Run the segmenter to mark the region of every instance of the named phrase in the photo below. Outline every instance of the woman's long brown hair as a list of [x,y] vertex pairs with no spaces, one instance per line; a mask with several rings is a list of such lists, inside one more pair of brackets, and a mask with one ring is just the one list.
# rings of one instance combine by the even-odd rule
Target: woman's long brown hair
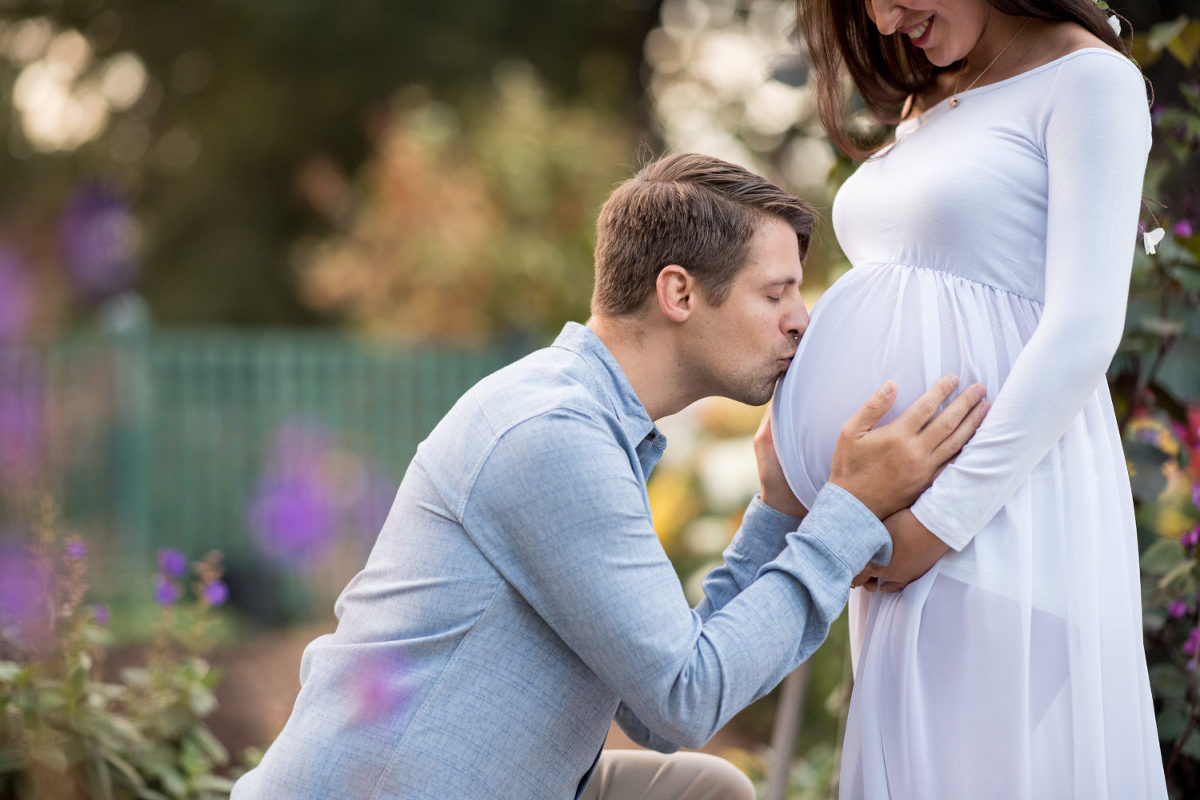
[[[944,69],[957,68],[958,64],[943,68],[936,67],[902,33],[883,37],[867,14],[867,0],[797,0],[798,29],[808,48],[815,79],[819,117],[832,142],[846,154],[861,160],[874,151],[852,135],[849,129],[847,100],[842,84],[842,75],[848,73],[869,112],[883,124],[897,124],[906,99],[927,89]],[[1128,55],[1128,49],[1107,23],[1107,13],[1090,0],[987,0],[1001,13],[1055,21],[1074,21],[1122,54]]]

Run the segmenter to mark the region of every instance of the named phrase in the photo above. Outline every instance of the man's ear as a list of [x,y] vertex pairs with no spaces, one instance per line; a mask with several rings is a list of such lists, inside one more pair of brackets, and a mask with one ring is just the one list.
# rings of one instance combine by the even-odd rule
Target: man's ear
[[659,308],[665,317],[674,322],[683,322],[687,320],[694,307],[696,286],[694,280],[685,268],[673,264],[665,267],[659,272],[656,282],[656,296]]

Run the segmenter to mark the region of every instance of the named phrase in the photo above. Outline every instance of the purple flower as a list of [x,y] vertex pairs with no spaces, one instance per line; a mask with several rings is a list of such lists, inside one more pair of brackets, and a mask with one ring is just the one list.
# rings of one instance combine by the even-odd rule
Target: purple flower
[[1181,647],[1181,652],[1185,655],[1190,657],[1195,656],[1200,648],[1200,628],[1194,627],[1191,630],[1187,639]]
[[35,302],[35,288],[31,271],[14,251],[0,244],[0,341],[13,341],[21,339],[27,332],[33,317]]
[[179,586],[168,578],[161,574],[155,576],[155,585],[154,596],[155,602],[161,606],[170,606],[177,602],[181,596],[181,591]]
[[163,548],[158,551],[157,557],[158,565],[162,575],[172,578],[182,578],[187,572],[187,558],[181,551],[170,548]]
[[46,567],[24,548],[8,545],[0,547],[0,629],[6,629],[21,639],[38,640],[52,635],[51,581]]
[[107,607],[101,604],[96,604],[91,607],[94,621],[101,626],[107,626],[109,619],[109,613]]
[[59,227],[60,245],[67,271],[79,295],[94,299],[103,299],[132,288],[137,274],[136,254],[138,234],[137,223],[123,198],[114,189],[90,182],[75,189],[65,203]]
[[1191,492],[1192,502],[1197,509],[1200,509],[1200,482],[1192,483]]
[[1171,602],[1168,607],[1168,615],[1172,618],[1178,619],[1187,613],[1187,604],[1185,600],[1178,599]]
[[1177,222],[1174,227],[1174,235],[1180,238],[1190,238],[1193,234],[1193,227],[1190,220],[1185,219]]
[[1190,548],[1196,546],[1200,541],[1200,524],[1197,524],[1194,528],[1183,534],[1180,539],[1180,543],[1186,548]]
[[335,531],[335,510],[324,485],[314,475],[300,475],[268,478],[260,488],[250,512],[250,526],[260,545],[269,555],[290,566],[305,566],[315,564],[331,544]]
[[43,381],[32,359],[24,359],[19,357],[0,359],[0,480],[18,481],[26,478],[41,466],[46,449],[45,396]]
[[75,561],[80,561],[86,558],[87,552],[87,548],[83,541],[76,539],[71,539],[65,543],[65,552],[68,558]]
[[211,606],[219,606],[225,603],[229,597],[228,589],[225,583],[219,580],[206,584],[203,590],[203,595],[206,602]]

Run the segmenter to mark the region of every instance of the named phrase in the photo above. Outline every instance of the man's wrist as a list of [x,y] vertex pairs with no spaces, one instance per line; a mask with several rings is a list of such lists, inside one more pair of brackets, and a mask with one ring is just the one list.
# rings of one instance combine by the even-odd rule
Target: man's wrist
[[784,498],[777,494],[771,495],[764,489],[759,496],[760,501],[772,510],[799,520],[803,519],[808,510],[789,492],[789,497]]

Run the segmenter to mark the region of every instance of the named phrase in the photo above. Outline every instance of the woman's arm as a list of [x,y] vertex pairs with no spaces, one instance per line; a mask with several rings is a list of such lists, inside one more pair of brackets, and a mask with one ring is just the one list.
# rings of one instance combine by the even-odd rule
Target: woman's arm
[[991,519],[1067,429],[1088,398],[1104,385],[1105,372],[1121,338],[1149,138],[1149,124],[1144,85],[1140,73],[1123,56],[1099,54],[1065,62],[1047,99],[1042,143],[1048,166],[1048,193],[1045,304],[1039,326],[1020,354],[977,435],[911,508],[915,519],[952,549],[960,550]]

